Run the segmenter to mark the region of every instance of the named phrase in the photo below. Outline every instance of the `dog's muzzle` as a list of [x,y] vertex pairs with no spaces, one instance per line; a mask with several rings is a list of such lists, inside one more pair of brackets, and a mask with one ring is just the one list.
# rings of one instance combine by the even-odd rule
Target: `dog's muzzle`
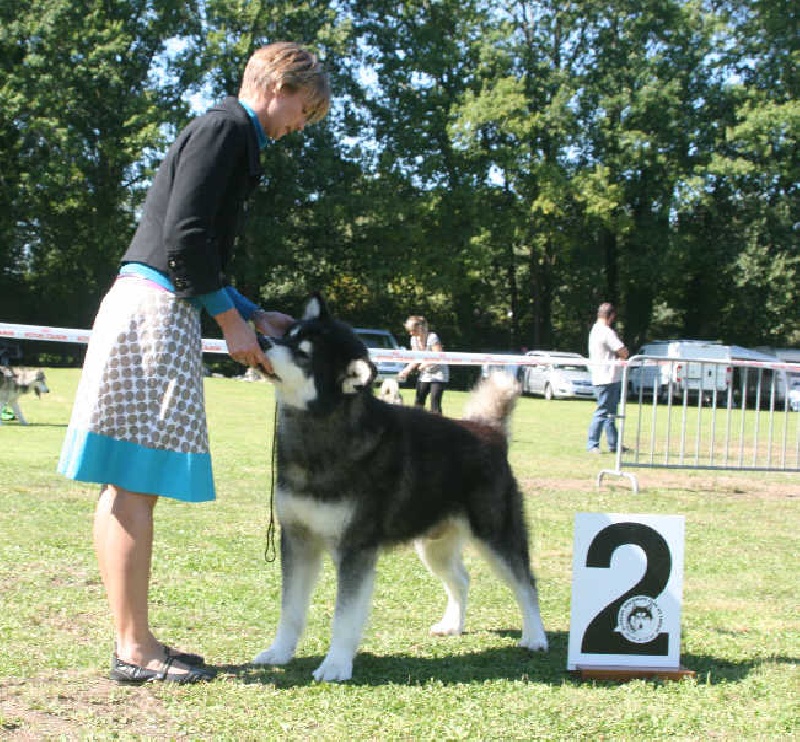
[[[256,335],[259,345],[262,351],[266,353],[270,349],[275,345],[272,339],[262,334],[257,332]],[[280,380],[280,377],[273,373],[268,373],[264,372],[267,377],[276,380]]]

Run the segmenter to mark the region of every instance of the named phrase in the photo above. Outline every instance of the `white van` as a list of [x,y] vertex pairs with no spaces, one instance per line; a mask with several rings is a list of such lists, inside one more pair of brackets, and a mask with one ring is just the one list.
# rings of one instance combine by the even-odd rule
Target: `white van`
[[541,364],[524,367],[521,380],[523,394],[540,395],[549,400],[556,398],[574,398],[593,399],[594,395],[589,368],[589,359],[577,353],[552,351],[528,351],[525,356],[540,358]]
[[628,373],[628,392],[634,396],[651,396],[666,401],[671,390],[673,399],[682,397],[685,391],[692,395],[702,394],[707,396],[726,393],[732,382],[732,367],[725,362],[730,360],[730,348],[717,342],[698,340],[671,340],[646,343],[631,360]]

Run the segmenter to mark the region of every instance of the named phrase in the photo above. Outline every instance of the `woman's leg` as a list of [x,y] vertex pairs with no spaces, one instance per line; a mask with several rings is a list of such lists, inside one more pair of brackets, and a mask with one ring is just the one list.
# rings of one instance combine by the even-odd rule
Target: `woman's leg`
[[[153,541],[153,513],[158,497],[135,493],[107,484],[102,490],[96,509],[94,524],[94,544],[102,579],[105,587],[114,623],[115,651],[121,660],[155,670],[164,659],[164,647],[153,635],[149,628],[148,601]],[[182,664],[173,662],[173,672],[180,672]]]
[[442,398],[445,386],[444,382],[431,382],[431,411],[442,415]]
[[424,408],[431,386],[430,382],[418,381],[416,387],[416,393],[415,406]]

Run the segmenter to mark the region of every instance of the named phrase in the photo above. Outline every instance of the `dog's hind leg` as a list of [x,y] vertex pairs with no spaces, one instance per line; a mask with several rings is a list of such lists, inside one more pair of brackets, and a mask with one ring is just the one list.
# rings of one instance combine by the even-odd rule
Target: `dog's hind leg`
[[259,653],[253,660],[254,665],[282,665],[290,661],[294,655],[297,644],[304,629],[311,596],[319,574],[322,560],[322,543],[306,532],[286,527],[281,531],[281,556],[282,590],[281,613],[279,624],[274,641],[269,648]]
[[373,588],[378,549],[365,549],[363,550],[334,553],[337,573],[337,593],[330,648],[322,663],[313,673],[314,679],[321,682],[342,681],[351,679],[352,673],[352,664],[359,645],[369,612]]
[[16,417],[21,425],[28,425],[28,423],[24,416],[18,403],[19,402],[12,402],[10,405]]
[[464,629],[469,583],[469,576],[463,563],[462,554],[466,533],[464,528],[452,523],[446,529],[426,538],[415,540],[415,548],[420,558],[431,573],[442,580],[447,597],[447,605],[441,620],[430,628],[431,635],[461,635]]
[[482,551],[498,576],[513,590],[521,611],[523,622],[522,637],[518,645],[533,651],[548,651],[548,642],[540,613],[538,593],[534,577],[530,569],[527,548],[513,549],[505,544],[500,547],[490,545],[485,542],[478,542]]

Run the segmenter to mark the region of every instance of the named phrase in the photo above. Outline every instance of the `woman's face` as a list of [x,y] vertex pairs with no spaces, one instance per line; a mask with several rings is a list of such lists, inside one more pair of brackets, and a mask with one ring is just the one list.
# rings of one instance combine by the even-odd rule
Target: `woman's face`
[[265,132],[271,139],[277,140],[287,134],[304,130],[308,117],[306,97],[303,92],[292,92],[277,90],[272,95],[267,105],[264,118],[262,122]]

